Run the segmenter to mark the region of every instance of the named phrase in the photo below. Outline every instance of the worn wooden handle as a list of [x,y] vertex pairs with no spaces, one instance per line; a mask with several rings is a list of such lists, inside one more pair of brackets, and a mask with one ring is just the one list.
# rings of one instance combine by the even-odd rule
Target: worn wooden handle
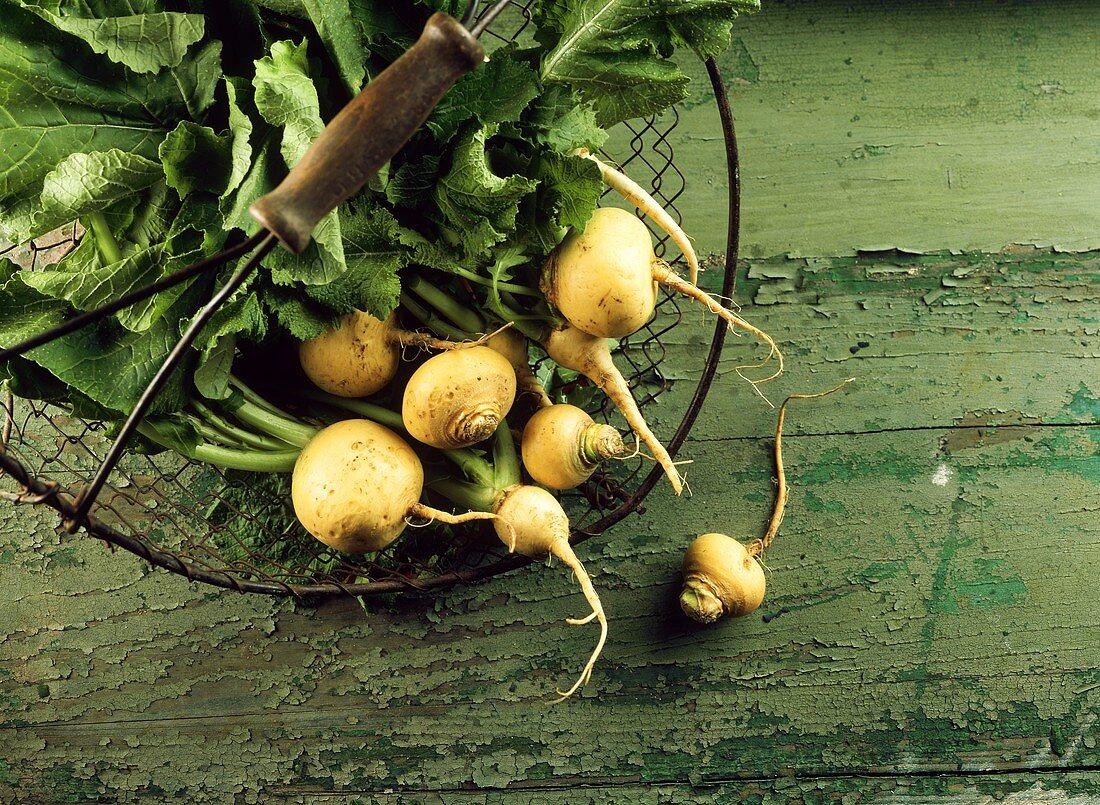
[[439,11],[430,18],[416,43],[374,79],[333,119],[277,188],[253,203],[249,209],[252,217],[274,234],[289,251],[300,254],[310,242],[314,227],[326,214],[351,197],[394,156],[424,122],[449,88],[462,76],[478,67],[484,60],[484,48],[457,20]]

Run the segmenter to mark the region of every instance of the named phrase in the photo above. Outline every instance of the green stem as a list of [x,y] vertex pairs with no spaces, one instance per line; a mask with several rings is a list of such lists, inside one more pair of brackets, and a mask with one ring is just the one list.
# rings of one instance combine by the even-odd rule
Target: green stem
[[266,435],[280,439],[290,445],[302,448],[317,434],[317,428],[276,416],[264,408],[242,398],[227,401],[227,407],[235,417],[245,424],[258,429]]
[[83,219],[85,224],[92,232],[99,252],[105,263],[109,265],[121,261],[123,256],[118,243],[111,231],[105,216],[101,211],[88,213]]
[[454,341],[460,341],[469,339],[471,334],[461,330],[446,322],[423,305],[409,294],[402,291],[400,298],[401,307],[405,309],[438,336]]
[[438,480],[429,483],[429,488],[459,506],[472,511],[492,512],[494,510],[498,493],[484,487],[462,481],[450,480]]
[[293,446],[280,439],[273,439],[238,427],[209,407],[196,400],[192,400],[191,405],[203,420],[209,426],[221,432],[227,437],[248,446],[261,450],[280,451],[289,449]]
[[230,375],[229,379],[229,383],[242,394],[246,400],[275,416],[286,419],[293,419],[293,417],[280,409],[263,396],[253,390],[236,376]]
[[491,279],[464,268],[456,267],[452,270],[459,276],[485,287],[495,287],[502,291],[526,296],[541,297],[541,293],[534,289],[520,284]]
[[437,311],[460,328],[472,333],[480,333],[484,331],[485,324],[480,316],[419,275],[406,280],[405,284],[408,289],[417,295]]
[[150,421],[143,421],[138,427],[139,432],[152,441],[174,451],[187,458],[225,468],[264,473],[291,472],[301,451],[296,449],[274,452],[264,452],[253,450],[245,450],[202,442],[196,445],[189,445],[161,434],[155,423]]
[[279,473],[292,472],[301,451],[296,449],[274,452],[245,451],[202,443],[194,448],[192,458],[199,461],[225,468],[264,473]]
[[502,302],[499,307],[507,320],[513,322],[518,327],[525,322],[538,322],[544,325],[543,329],[545,329],[546,320],[542,316],[519,313],[515,306],[507,304]]
[[442,240],[451,246],[457,246],[463,241],[458,231],[453,228],[441,224],[438,227],[438,231]]
[[230,384],[237,389],[241,396],[227,401],[225,406],[243,423],[259,429],[264,433],[297,447],[303,447],[318,433],[318,428],[301,422],[277,408],[238,379],[230,376]]
[[244,449],[247,445],[211,425],[196,419],[191,419],[192,423],[199,435],[211,442],[236,449]]
[[333,395],[317,390],[307,388],[297,389],[293,392],[295,396],[314,401],[358,415],[402,433],[406,431],[401,415],[382,406],[359,399],[346,398]]
[[[523,310],[522,306],[514,297],[512,293],[505,290],[502,293],[502,300],[511,308],[515,310]],[[521,315],[521,319],[530,320],[545,321],[545,317],[537,313],[531,312]]]
[[511,432],[506,423],[497,428],[493,443],[494,488],[501,490],[521,483],[521,467],[519,458]]
[[157,217],[163,213],[166,200],[170,191],[166,182],[162,179],[150,187],[143,202],[135,212],[134,219],[127,229],[127,240],[144,249],[156,244],[151,241],[150,236],[151,231],[158,229],[154,223]]
[[442,450],[441,454],[461,469],[464,474],[479,486],[485,488],[495,488],[494,480],[496,474],[491,464],[471,449],[461,448],[462,449]]

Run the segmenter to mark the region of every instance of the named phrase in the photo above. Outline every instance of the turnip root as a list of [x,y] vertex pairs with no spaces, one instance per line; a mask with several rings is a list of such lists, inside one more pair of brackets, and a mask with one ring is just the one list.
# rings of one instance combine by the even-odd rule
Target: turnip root
[[495,532],[509,550],[534,559],[556,556],[573,571],[592,611],[586,618],[566,620],[569,624],[582,625],[596,619],[600,625],[600,635],[596,646],[577,681],[566,691],[559,691],[559,701],[570,696],[589,681],[595,663],[606,641],[608,626],[602,605],[588,575],[569,543],[570,528],[568,518],[557,499],[545,489],[520,483],[520,465],[511,434],[507,426],[497,429],[492,445],[493,461],[491,465],[479,452],[468,450],[445,451],[444,455],[458,466],[471,482],[441,478],[430,485],[434,491],[471,510],[493,518]]
[[753,612],[760,606],[765,594],[765,577],[758,557],[774,540],[782,522],[788,495],[782,452],[782,433],[787,405],[794,399],[812,399],[832,394],[852,382],[851,378],[824,392],[789,395],[778,410],[774,451],[777,488],[772,514],[764,536],[746,545],[723,534],[709,533],[699,537],[687,548],[682,567],[684,584],[680,599],[681,608],[687,616],[701,623],[711,623],[724,616],[736,617]]
[[552,402],[544,389],[530,369],[527,342],[523,334],[513,329],[503,329],[493,334],[486,340],[484,345],[505,357],[512,365],[516,374],[518,392],[533,394],[537,398],[539,406],[550,406]]
[[772,338],[723,306],[692,283],[680,277],[654,255],[649,229],[637,217],[623,209],[607,207],[596,209],[583,232],[571,232],[551,254],[544,266],[539,285],[546,297],[570,324],[586,333],[607,338],[620,338],[632,334],[652,318],[656,306],[656,282],[704,304],[708,310],[725,320],[730,328],[750,332],[770,347],[770,353],[760,363],[736,367],[740,376],[742,369],[762,367],[775,356],[778,361],[776,372],[763,379],[747,379],[754,387],[778,376],[783,371],[783,356]]
[[506,490],[494,509],[498,519],[494,520],[494,527],[499,537],[512,551],[534,559],[556,556],[572,570],[593,613],[584,619],[568,619],[569,623],[576,625],[585,624],[594,618],[600,623],[600,635],[596,646],[577,681],[566,691],[558,691],[559,701],[569,697],[590,680],[592,671],[606,641],[608,630],[608,623],[600,600],[583,565],[577,557],[569,543],[569,521],[561,505],[552,494],[539,487],[520,485]]
[[479,342],[453,342],[398,328],[393,313],[383,321],[365,312],[357,311],[343,317],[337,327],[299,345],[299,358],[304,371],[312,382],[322,390],[338,396],[352,398],[369,396],[378,392],[394,378],[401,360],[402,348],[408,346],[430,349],[447,350],[474,345]]
[[595,423],[588,413],[572,404],[558,404],[545,407],[536,412],[527,423],[522,433],[521,450],[523,464],[534,481],[552,489],[563,490],[575,488],[586,481],[602,461],[625,456],[629,453],[618,431],[609,425]]
[[690,282],[695,285],[698,281],[699,261],[694,249],[687,235],[679,225],[654,198],[632,179],[594,156],[586,148],[575,151],[576,155],[588,159],[597,165],[605,184],[616,191],[650,218],[667,234],[680,249],[688,266]]
[[484,345],[437,354],[429,359],[414,372],[405,389],[402,406],[402,416],[406,429],[417,440],[439,449],[453,449],[467,447],[489,438],[504,420],[514,401],[516,392],[516,373],[511,363],[499,353]]
[[292,479],[292,500],[295,513],[306,530],[326,545],[350,554],[380,551],[400,536],[411,516],[442,520],[451,523],[493,518],[491,514],[473,513],[459,517],[422,505],[419,501],[423,489],[424,473],[419,459],[410,446],[393,431],[370,420],[354,419],[339,422],[322,429],[302,450],[295,464]]
[[552,330],[542,344],[551,358],[563,367],[580,373],[591,380],[615,405],[636,435],[647,447],[664,470],[677,495],[683,492],[683,481],[670,455],[648,426],[635,401],[624,378],[613,362],[607,343],[603,338],[590,335],[572,326]]

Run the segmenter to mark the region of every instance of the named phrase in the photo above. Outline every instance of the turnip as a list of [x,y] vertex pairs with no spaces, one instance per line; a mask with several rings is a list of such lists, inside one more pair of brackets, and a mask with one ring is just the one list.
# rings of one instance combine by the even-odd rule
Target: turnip
[[489,512],[473,512],[458,516],[420,503],[425,477],[421,461],[410,445],[392,429],[402,429],[401,415],[374,404],[304,388],[299,395],[338,409],[343,408],[363,418],[342,420],[323,428],[305,423],[278,409],[235,378],[230,380],[240,397],[224,402],[224,414],[205,404],[194,405],[194,413],[147,418],[140,426],[143,436],[194,460],[226,468],[269,473],[292,472],[291,497],[296,516],[309,533],[328,546],[349,553],[379,552],[395,540],[413,517],[455,524],[497,517]]
[[783,371],[783,356],[772,338],[723,306],[711,296],[677,275],[654,255],[649,229],[634,215],[620,208],[604,207],[595,211],[582,232],[572,231],[551,254],[544,266],[539,285],[547,298],[568,322],[581,331],[605,338],[622,338],[635,332],[653,317],[657,297],[656,282],[701,303],[733,328],[750,332],[770,347],[770,354],[760,363],[737,367],[736,371],[763,366],[774,356],[779,360],[777,370],[766,378],[754,380],[746,378],[754,387],[778,376]]
[[694,620],[703,623],[711,623],[723,616],[737,617],[752,612],[760,606],[765,594],[765,576],[760,564],[743,543],[719,533],[709,533],[696,538],[689,547],[684,557],[682,569],[684,584],[679,600],[683,612]]
[[432,483],[431,488],[460,505],[493,518],[495,532],[509,550],[534,559],[557,557],[572,570],[591,609],[591,613],[585,618],[566,620],[573,625],[582,625],[596,619],[601,627],[596,646],[575,683],[566,691],[558,691],[559,701],[570,696],[590,680],[593,668],[606,642],[608,623],[600,600],[585,569],[569,543],[570,526],[567,515],[556,498],[543,488],[520,484],[520,465],[509,428],[498,428],[493,444],[493,460],[492,465],[475,452],[467,450],[446,451],[445,455],[459,466],[471,482],[446,479]]
[[353,419],[338,422],[323,429],[303,448],[295,464],[292,479],[292,500],[295,513],[302,525],[317,539],[335,549],[350,553],[376,552],[388,546],[402,533],[410,516],[455,523],[492,517],[483,513],[455,516],[420,503],[424,480],[423,467],[415,452],[400,436],[384,426],[365,419]]
[[782,455],[782,432],[787,404],[794,399],[810,399],[831,395],[852,381],[851,377],[830,390],[816,393],[789,395],[778,410],[774,451],[777,491],[770,520],[763,537],[746,545],[721,533],[706,533],[695,539],[686,552],[682,567],[684,584],[679,601],[682,609],[687,616],[701,623],[711,623],[724,616],[738,617],[756,611],[764,598],[766,583],[759,557],[775,538],[782,522],[788,493]]
[[606,341],[602,338],[591,335],[571,326],[553,329],[542,343],[551,358],[565,368],[578,372],[591,380],[615,405],[638,438],[647,446],[664,470],[676,494],[682,494],[683,481],[670,455],[649,427],[631,394],[627,383],[615,365]]
[[405,389],[402,405],[402,416],[406,429],[418,441],[440,449],[456,449],[476,444],[492,436],[511,408],[516,395],[516,373],[511,363],[499,353],[485,346],[478,346],[438,354],[429,359],[414,372]]
[[344,397],[360,397],[372,395],[386,386],[396,374],[400,362],[401,346],[390,336],[396,328],[393,314],[383,321],[365,312],[354,312],[340,319],[338,326],[321,335],[302,343],[299,348],[299,358],[302,368],[313,383],[326,392]]
[[658,204],[654,198],[632,179],[594,156],[586,149],[581,148],[574,153],[597,164],[604,182],[654,221],[673,241],[680,249],[688,265],[690,282],[695,285],[698,281],[699,261],[688,236],[675,220]]
[[608,425],[595,423],[589,414],[575,405],[557,404],[539,409],[529,420],[523,430],[521,445],[522,461],[528,473],[536,482],[557,490],[572,489],[585,482],[602,462],[608,459],[624,457],[630,453],[616,429]]
[[468,347],[481,343],[450,341],[403,329],[397,326],[394,313],[382,321],[365,312],[357,311],[343,317],[335,328],[299,345],[299,358],[304,371],[314,384],[328,393],[350,398],[370,396],[385,387],[396,374],[404,347],[446,350]]

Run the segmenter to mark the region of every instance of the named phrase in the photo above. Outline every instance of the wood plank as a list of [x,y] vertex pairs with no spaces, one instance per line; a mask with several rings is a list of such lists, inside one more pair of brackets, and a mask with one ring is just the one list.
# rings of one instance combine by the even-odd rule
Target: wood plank
[[[1100,248],[1100,81],[1096,80],[1095,32],[1100,28],[1100,5],[1084,0],[1029,5],[953,0],[885,4],[871,0],[791,0],[765,3],[763,11],[737,21],[733,48],[720,60],[738,122],[744,178],[744,255],[843,255],[892,247],[921,253],[945,250],[998,252],[1009,244],[1024,243],[1080,251]],[[694,94],[662,151],[674,154],[676,165],[692,182],[679,205],[701,253],[724,252],[726,186],[719,126],[704,71],[692,62]],[[613,140],[612,151],[621,159],[630,154],[627,136]],[[652,175],[639,161],[630,170],[644,185]],[[670,196],[679,184],[669,175],[662,188]]]
[[[787,374],[761,389],[777,402],[787,394],[828,388],[847,376],[858,378],[839,398],[800,407],[787,426],[791,433],[863,432],[918,427],[953,427],[978,439],[981,428],[988,425],[1092,423],[1100,418],[1100,372],[1095,361],[1100,355],[1100,254],[1068,255],[1025,249],[998,255],[930,255],[872,254],[846,258],[752,260],[739,274],[736,298],[743,306],[742,315],[770,333],[788,356]],[[756,401],[733,367],[760,359],[764,351],[749,338],[728,338],[718,381],[694,431],[698,434],[763,436],[775,430],[771,410]],[[690,398],[709,340],[709,333],[693,327],[677,327],[666,339],[672,350],[665,376],[676,382],[655,413],[656,420],[671,426]],[[704,321],[698,308],[682,307],[688,324]],[[707,273],[706,284],[713,288],[719,277]]]

